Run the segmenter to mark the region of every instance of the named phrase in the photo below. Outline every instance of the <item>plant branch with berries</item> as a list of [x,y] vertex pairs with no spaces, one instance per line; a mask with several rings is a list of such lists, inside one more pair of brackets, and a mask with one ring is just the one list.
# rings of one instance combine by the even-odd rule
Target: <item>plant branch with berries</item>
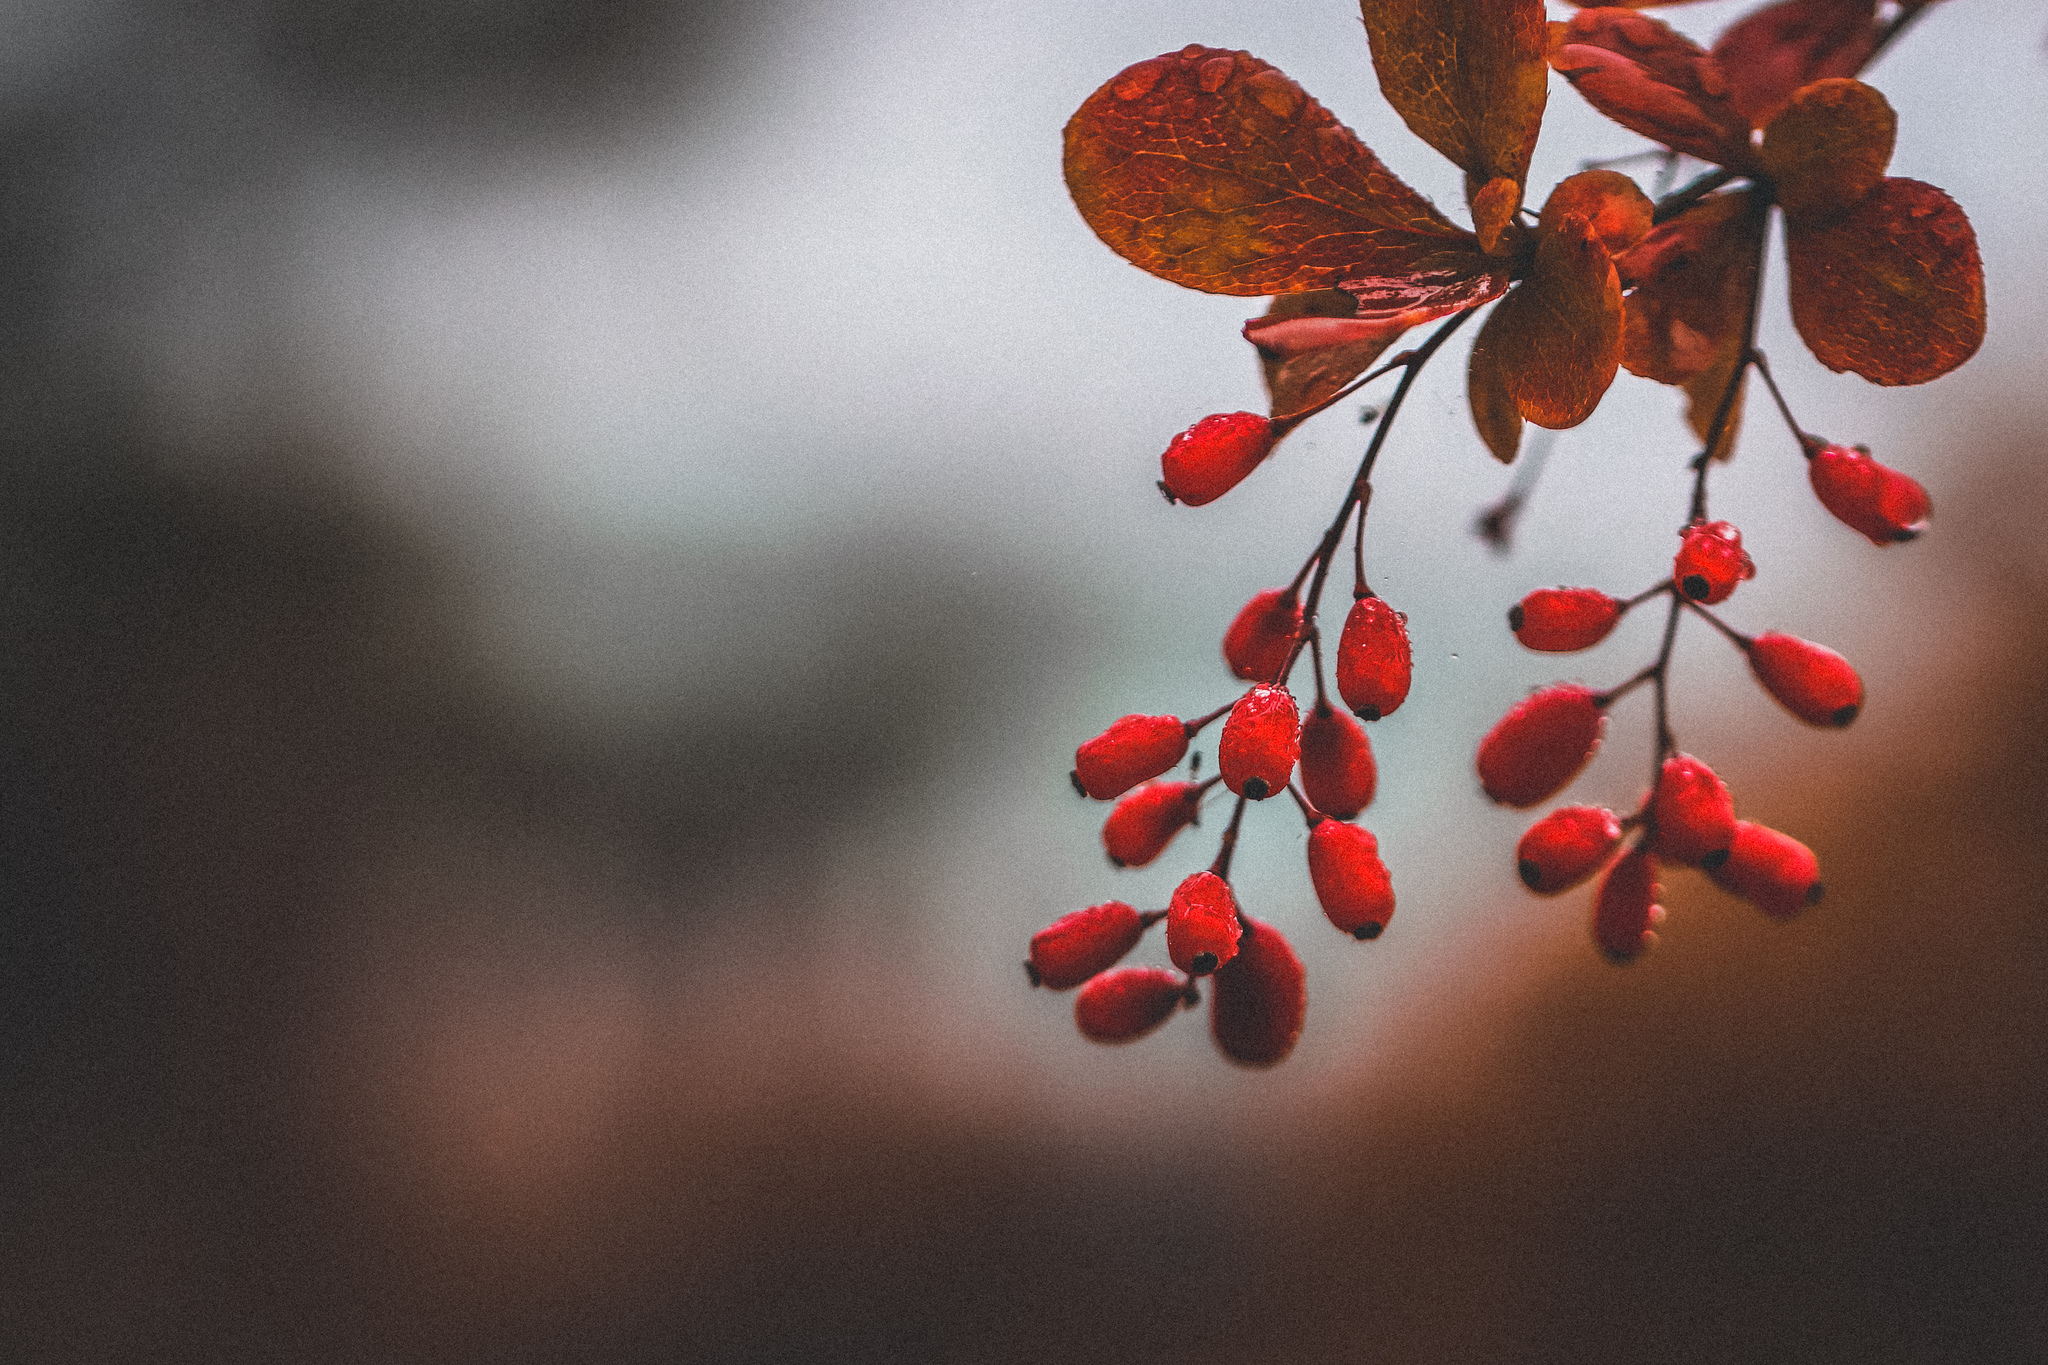
[[[1103,242],[1152,275],[1205,292],[1272,298],[1243,329],[1262,365],[1270,411],[1211,415],[1173,439],[1160,460],[1168,500],[1200,508],[1249,478],[1292,430],[1383,377],[1399,376],[1327,528],[1286,586],[1257,592],[1224,631],[1224,661],[1248,691],[1200,718],[1128,715],[1076,750],[1073,781],[1086,797],[1113,802],[1102,841],[1118,868],[1158,859],[1220,784],[1236,798],[1216,859],[1182,881],[1165,910],[1145,912],[1115,900],[1064,916],[1030,941],[1032,984],[1078,989],[1075,1018],[1086,1037],[1116,1043],[1146,1034],[1212,984],[1212,1031],[1228,1058],[1259,1067],[1288,1056],[1306,1019],[1303,964],[1278,929],[1243,913],[1229,876],[1246,810],[1285,791],[1306,823],[1309,878],[1327,919],[1359,941],[1379,937],[1395,909],[1391,877],[1360,815],[1376,796],[1378,772],[1363,722],[1383,722],[1409,697],[1409,620],[1368,586],[1366,533],[1373,473],[1412,391],[1453,334],[1485,310],[1466,362],[1466,395],[1479,441],[1502,463],[1519,457],[1526,425],[1563,430],[1591,418],[1621,369],[1685,393],[1693,479],[1673,561],[1652,586],[1625,599],[1588,587],[1535,589],[1508,612],[1510,629],[1532,651],[1569,653],[1601,643],[1627,611],[1661,601],[1665,620],[1655,659],[1607,691],[1560,681],[1519,701],[1479,743],[1476,768],[1486,797],[1520,809],[1550,801],[1593,759],[1614,705],[1647,686],[1655,744],[1651,786],[1637,811],[1565,806],[1536,821],[1515,850],[1519,877],[1535,893],[1554,896],[1597,877],[1592,938],[1611,961],[1631,961],[1654,940],[1663,868],[1690,865],[1780,920],[1820,898],[1817,858],[1794,838],[1737,818],[1730,791],[1704,762],[1680,750],[1669,720],[1673,650],[1682,621],[1697,616],[1743,654],[1765,691],[1809,725],[1847,726],[1864,706],[1861,679],[1837,653],[1776,631],[1747,636],[1711,612],[1757,571],[1734,525],[1709,518],[1709,476],[1732,456],[1752,372],[1790,429],[1821,507],[1880,547],[1913,539],[1931,513],[1925,489],[1906,475],[1800,428],[1755,340],[1770,222],[1782,222],[1793,325],[1822,365],[1886,386],[1925,383],[1967,361],[1984,337],[1983,276],[1968,218],[1941,189],[1888,174],[1897,120],[1881,94],[1855,77],[1935,0],[1780,0],[1736,22],[1707,50],[1640,9],[1581,6],[1568,22],[1547,22],[1541,0],[1361,0],[1379,89],[1412,130],[1464,172],[1469,229],[1438,212],[1287,76],[1249,54],[1192,46],[1126,68],[1086,100],[1065,129],[1065,177],[1076,207]],[[1705,164],[1684,186],[1655,200],[1610,163],[1566,177],[1532,211],[1525,185],[1554,71],[1612,121],[1655,142],[1668,183],[1682,158]],[[1320,608],[1348,537],[1353,591],[1334,655],[1335,708],[1325,678]],[[1202,729],[1220,719],[1219,773],[1206,781],[1168,779]],[[1116,965],[1161,921],[1173,969]],[[1521,482],[1481,524],[1501,544],[1527,490]],[[1304,716],[1289,685],[1307,655],[1315,699]],[[1404,334],[1431,323],[1422,342],[1380,363]]]

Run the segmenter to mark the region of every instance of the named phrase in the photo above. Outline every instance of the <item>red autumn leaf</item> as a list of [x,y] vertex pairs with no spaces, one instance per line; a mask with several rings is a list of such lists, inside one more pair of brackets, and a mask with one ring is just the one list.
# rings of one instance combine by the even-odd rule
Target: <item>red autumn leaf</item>
[[1468,401],[1476,429],[1494,457],[1503,463],[1512,463],[1517,456],[1523,428],[1523,420],[1517,404],[1507,389],[1497,353],[1498,339],[1491,316],[1475,340],[1470,355],[1468,371]]
[[1982,266],[1972,228],[1961,208],[1943,191],[1919,181],[1889,177],[1845,215],[1819,224],[1788,223],[1786,236],[1793,322],[1815,356],[1834,371],[1852,371],[1882,386],[1924,383],[1954,369],[1975,353],[1984,335],[1985,305]]
[[1518,186],[1525,182],[1547,95],[1547,25],[1542,0],[1361,0],[1361,10],[1382,92],[1412,131],[1465,171],[1473,194],[1495,179],[1506,179]]
[[1359,140],[1279,70],[1245,53],[1192,46],[1130,67],[1088,97],[1065,128],[1064,174],[1076,206],[1098,236],[1126,259],[1161,278],[1206,292],[1259,296],[1330,288],[1349,278],[1414,278],[1408,307],[1426,307],[1439,296],[1452,298],[1445,311],[1470,305],[1475,280],[1507,284],[1470,233],[1451,224],[1420,195],[1391,174]]
[[1847,210],[1862,201],[1882,181],[1894,147],[1897,119],[1886,99],[1873,88],[1853,79],[1829,78],[1801,87],[1768,127],[1758,157],[1775,184],[1777,201],[1794,222],[1814,221]]
[[1694,0],[1617,0],[1613,3],[1602,5],[1596,5],[1594,0],[1568,0],[1568,2],[1582,8],[1608,7],[1613,8],[1639,9],[1657,7],[1665,7],[1694,2]]
[[[1710,365],[1685,382],[1682,387],[1688,398],[1686,417],[1688,426],[1704,445],[1713,434],[1714,422],[1725,399],[1729,405],[1727,415],[1709,453],[1713,459],[1724,461],[1732,457],[1736,435],[1743,415],[1749,369],[1741,365],[1742,351],[1739,333],[1734,342],[1725,348]],[[1731,382],[1736,386],[1732,399],[1727,394]]]
[[1386,321],[1358,319],[1356,298],[1340,289],[1277,296],[1265,316],[1246,322],[1243,335],[1257,347],[1273,416],[1277,419],[1315,407],[1371,367],[1411,323],[1402,318]]
[[1678,216],[1658,226],[1616,262],[1624,280],[1634,286],[1626,301],[1622,364],[1637,375],[1665,384],[1682,384],[1707,370],[1732,350],[1739,353],[1749,299],[1764,238],[1761,198],[1748,191],[1711,195]]
[[1609,253],[1616,258],[1633,247],[1651,230],[1655,205],[1630,178],[1612,170],[1589,170],[1568,177],[1554,188],[1541,211],[1544,223],[1559,221],[1568,212],[1581,215]]
[[[1495,308],[1475,345],[1487,347],[1481,363],[1496,366],[1501,384],[1523,418],[1549,428],[1571,427],[1589,416],[1613,380],[1620,360],[1622,305],[1619,278],[1602,236],[1602,223],[1622,241],[1632,232],[1633,206],[1597,173],[1585,173],[1562,182],[1546,204],[1536,231],[1536,246],[1528,277]],[[1481,419],[1483,431],[1498,418]]]
[[1742,168],[1750,163],[1750,123],[1729,100],[1730,86],[1713,56],[1661,22],[1619,7],[1585,9],[1568,21],[1549,61],[1597,109],[1621,125],[1679,151],[1719,165]]
[[1798,88],[1823,78],[1854,76],[1874,52],[1880,29],[1875,16],[1876,0],[1784,0],[1738,21],[1722,33],[1711,49],[1729,83],[1729,101],[1755,126],[1764,127]]

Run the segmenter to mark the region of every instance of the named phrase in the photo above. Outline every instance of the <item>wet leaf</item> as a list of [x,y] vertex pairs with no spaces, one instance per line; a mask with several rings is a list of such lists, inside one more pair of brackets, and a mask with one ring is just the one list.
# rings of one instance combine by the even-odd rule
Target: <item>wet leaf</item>
[[1502,463],[1512,463],[1518,454],[1524,424],[1517,404],[1506,388],[1497,351],[1496,321],[1500,314],[1498,307],[1483,326],[1473,345],[1468,368],[1468,400],[1475,427],[1492,454]]
[[1729,83],[1731,103],[1756,127],[1766,126],[1797,89],[1819,79],[1854,76],[1871,57],[1881,28],[1875,17],[1876,0],[1784,0],[1738,21],[1722,33],[1711,49]]
[[1409,326],[1406,321],[1382,322],[1357,320],[1355,298],[1339,290],[1327,290],[1277,296],[1265,316],[1247,323],[1244,334],[1258,348],[1273,417],[1284,417],[1313,407],[1368,370]]
[[1477,188],[1499,177],[1524,184],[1547,94],[1547,25],[1542,0],[1360,0],[1381,91],[1413,132],[1465,171]]
[[1768,127],[1758,156],[1776,185],[1778,202],[1793,221],[1813,221],[1840,213],[1861,202],[1883,180],[1895,143],[1897,117],[1883,96],[1872,87],[1851,79],[1831,78],[1803,86]]
[[1629,177],[1610,170],[1588,170],[1568,177],[1553,189],[1542,210],[1540,223],[1543,228],[1554,227],[1567,214],[1579,214],[1613,257],[1630,249],[1651,230],[1654,204]]
[[1326,289],[1358,276],[1415,277],[1430,281],[1412,291],[1424,303],[1433,285],[1456,292],[1493,270],[1472,234],[1452,225],[1420,195],[1392,175],[1361,142],[1283,73],[1248,54],[1192,46],[1125,69],[1086,100],[1065,129],[1065,174],[1070,193],[1084,218],[1103,241],[1134,264],[1172,282],[1213,293],[1259,295]]
[[1957,367],[1978,349],[1984,334],[1985,306],[1982,266],[1972,228],[1961,208],[1943,191],[1918,181],[1891,177],[1843,216],[1818,225],[1788,223],[1786,238],[1794,325],[1819,360],[1833,370],[1854,372],[1880,385],[1925,383]]
[[1740,354],[1748,307],[1764,242],[1763,196],[1743,191],[1709,196],[1679,216],[1655,228],[1616,263],[1623,280],[1634,287],[1626,300],[1621,363],[1635,374],[1664,384],[1683,384],[1715,367],[1724,374],[1731,358]]
[[1342,280],[1339,287],[1356,297],[1360,316],[1384,319],[1408,318],[1410,325],[1487,302],[1505,291],[1509,283],[1507,262],[1479,260],[1483,273],[1475,273],[1470,258],[1462,258],[1443,269],[1424,269],[1401,275],[1359,277]]
[[1503,299],[1485,325],[1502,382],[1524,418],[1551,429],[1574,426],[1591,414],[1613,379],[1619,364],[1622,304],[1618,277],[1610,256],[1583,216],[1570,212],[1538,232],[1536,253],[1529,277]]
[[1730,87],[1715,58],[1658,20],[1615,7],[1583,10],[1571,19],[1550,56],[1550,64],[1570,81],[1592,105],[1613,120],[1672,149],[1725,167],[1744,168],[1750,164],[1750,121],[1729,100]]

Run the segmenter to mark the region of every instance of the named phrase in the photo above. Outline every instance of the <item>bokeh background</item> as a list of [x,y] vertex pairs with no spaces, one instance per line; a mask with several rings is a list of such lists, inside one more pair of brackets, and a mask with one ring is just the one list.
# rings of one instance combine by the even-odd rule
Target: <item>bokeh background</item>
[[[1154,868],[1113,875],[1065,775],[1072,746],[1124,711],[1200,711],[1231,695],[1215,642],[1243,598],[1291,573],[1359,452],[1355,413],[1328,414],[1223,504],[1168,509],[1149,484],[1163,439],[1205,411],[1257,405],[1256,368],[1234,329],[1256,306],[1179,291],[1128,268],[1087,234],[1059,185],[1058,128],[1123,64],[1191,41],[1252,49],[1300,79],[1415,185],[1456,205],[1456,176],[1378,101],[1356,15],[1341,3],[548,0],[12,0],[0,5],[0,837],[1,1355],[16,1361],[2024,1361],[2046,1356],[2048,595],[2042,450],[2048,23],[2035,0],[1953,0],[1874,71],[1902,117],[1894,172],[1943,184],[1974,217],[1990,280],[1991,336],[1969,367],[1923,390],[1880,391],[1805,358],[1774,289],[1762,337],[1807,427],[1876,448],[1933,490],[1935,533],[1880,552],[1823,514],[1768,409],[1713,492],[1763,566],[1729,616],[1829,642],[1861,664],[1872,701],[1849,732],[1807,732],[1756,692],[1738,658],[1701,629],[1683,640],[1674,719],[1757,817],[1819,850],[1830,894],[1805,920],[1775,926],[1687,872],[1669,877],[1663,942],[1627,971],[1592,953],[1584,895],[1539,903],[1514,884],[1509,851],[1524,821],[1477,796],[1470,748],[1507,703],[1558,675],[1617,681],[1655,648],[1650,620],[1582,659],[1519,653],[1500,612],[1531,585],[1648,583],[1669,551],[1690,454],[1670,393],[1625,377],[1594,422],[1562,437],[1507,558],[1468,530],[1506,480],[1468,431],[1455,356],[1419,389],[1377,481],[1370,569],[1417,638],[1415,698],[1377,729],[1380,834],[1402,905],[1385,939],[1356,945],[1320,921],[1301,864],[1299,822],[1259,810],[1236,862],[1246,904],[1291,934],[1311,974],[1309,1028],[1292,1062],[1258,1075],[1222,1063],[1194,1016],[1129,1049],[1094,1048],[1016,967],[1031,931],[1107,895],[1158,905],[1216,832],[1193,832]],[[1638,146],[1555,82],[1536,180]],[[1632,805],[1649,750],[1636,706],[1577,790]],[[1745,7],[1707,2],[1670,16],[1706,36]]]

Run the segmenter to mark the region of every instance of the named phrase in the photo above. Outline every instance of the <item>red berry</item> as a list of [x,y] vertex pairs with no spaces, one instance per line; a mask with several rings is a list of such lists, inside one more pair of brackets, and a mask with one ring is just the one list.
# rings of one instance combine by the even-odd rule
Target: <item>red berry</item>
[[1622,601],[1591,588],[1534,589],[1508,612],[1508,623],[1522,645],[1531,649],[1546,652],[1569,652],[1584,649],[1602,641],[1612,630],[1622,614]]
[[1336,664],[1338,691],[1348,706],[1361,717],[1372,722],[1391,714],[1405,700],[1411,683],[1412,653],[1404,617],[1379,597],[1357,598],[1349,612],[1339,642]]
[[1925,527],[1931,513],[1931,502],[1924,488],[1912,478],[1872,460],[1868,448],[1827,445],[1811,452],[1809,479],[1822,505],[1835,517],[1880,546],[1914,539]]
[[1237,954],[1241,928],[1236,904],[1228,883],[1210,871],[1200,871],[1186,878],[1174,892],[1167,914],[1167,942],[1171,961],[1190,975],[1205,975],[1231,960]]
[[1820,900],[1823,892],[1817,858],[1806,845],[1777,831],[1746,821],[1737,821],[1727,860],[1708,873],[1719,886],[1748,900],[1773,919],[1788,920]]
[[1780,633],[1767,631],[1755,637],[1748,650],[1749,662],[1758,680],[1776,700],[1803,721],[1817,726],[1840,727],[1850,724],[1860,711],[1864,690],[1857,672],[1842,656],[1822,646]]
[[1218,763],[1225,785],[1233,792],[1255,800],[1265,799],[1287,787],[1299,750],[1300,725],[1295,702],[1285,686],[1254,686],[1234,705],[1226,721],[1218,746]]
[[1234,676],[1249,681],[1274,682],[1289,659],[1302,619],[1302,610],[1292,588],[1268,589],[1255,595],[1237,614],[1223,638],[1223,654]]
[[1337,928],[1363,941],[1379,937],[1394,910],[1394,897],[1389,874],[1379,856],[1376,838],[1365,828],[1327,818],[1317,823],[1309,834],[1307,858],[1316,895],[1328,919]]
[[1726,600],[1740,582],[1755,577],[1754,563],[1742,548],[1740,532],[1729,522],[1717,521],[1708,523],[1694,523],[1681,531],[1682,545],[1674,561],[1673,578],[1680,591],[1688,598],[1706,604],[1714,604]]
[[1181,1003],[1194,1003],[1192,987],[1177,973],[1157,967],[1130,967],[1108,972],[1087,982],[1074,1002],[1076,1022],[1083,1035],[1099,1043],[1120,1043],[1135,1040],[1159,1026]]
[[1110,860],[1118,867],[1142,867],[1156,858],[1181,829],[1194,822],[1199,811],[1200,783],[1190,782],[1151,782],[1121,797],[1105,822],[1101,835]]
[[1177,717],[1130,715],[1119,719],[1101,734],[1079,746],[1075,756],[1074,780],[1088,795],[1101,801],[1115,798],[1132,787],[1168,771],[1180,762],[1188,749],[1189,738],[1185,724]]
[[1111,901],[1064,915],[1032,937],[1025,970],[1032,983],[1060,991],[1079,985],[1115,964],[1140,940],[1144,926],[1138,911],[1122,901]]
[[1663,909],[1655,902],[1659,892],[1656,860],[1645,848],[1638,846],[1615,863],[1603,881],[1596,900],[1593,936],[1604,955],[1611,961],[1622,964],[1632,960],[1656,940],[1652,930],[1664,917]]
[[1556,809],[1526,831],[1517,848],[1518,870],[1523,883],[1540,894],[1555,894],[1572,888],[1593,874],[1608,858],[1622,837],[1622,825],[1613,811],[1588,805]]
[[1169,499],[1197,506],[1214,501],[1242,481],[1271,452],[1275,439],[1270,419],[1253,413],[1240,412],[1207,416],[1174,438],[1162,456],[1162,487]]
[[1582,685],[1561,683],[1539,690],[1510,710],[1481,741],[1476,762],[1484,791],[1493,801],[1525,808],[1547,799],[1568,784],[1590,759],[1600,743],[1606,720],[1593,692]]
[[1726,858],[1735,827],[1734,803],[1728,788],[1706,764],[1682,752],[1664,760],[1650,809],[1655,834],[1654,851],[1666,860],[1708,868]]
[[1213,992],[1212,1034],[1225,1056],[1242,1065],[1261,1067],[1277,1064],[1290,1053],[1302,1030],[1306,1012],[1305,973],[1301,962],[1277,928],[1248,919],[1241,953],[1215,975]]
[[1323,702],[1314,707],[1302,725],[1300,740],[1301,785],[1310,803],[1324,814],[1345,820],[1357,815],[1372,802],[1376,788],[1376,766],[1369,740],[1362,726]]

